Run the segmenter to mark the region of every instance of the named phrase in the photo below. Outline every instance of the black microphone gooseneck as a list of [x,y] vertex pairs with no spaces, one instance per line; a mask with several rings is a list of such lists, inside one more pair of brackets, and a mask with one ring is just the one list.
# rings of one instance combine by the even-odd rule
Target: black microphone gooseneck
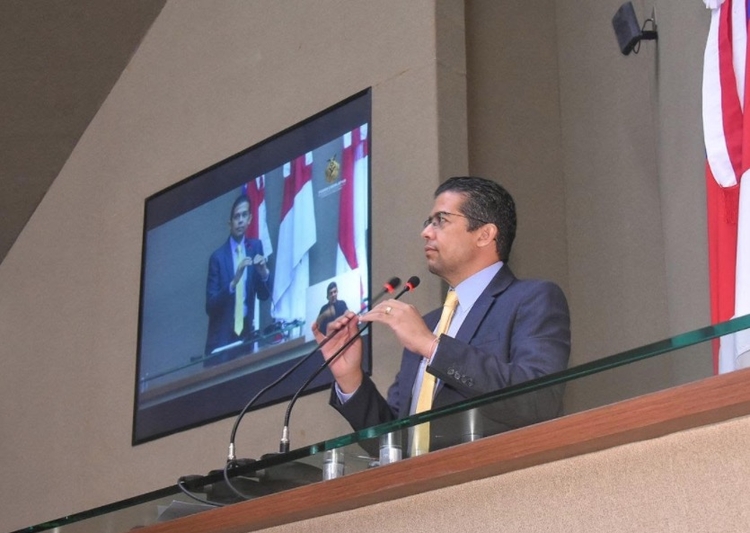
[[[307,386],[326,368],[348,348],[358,338],[371,326],[372,322],[369,322],[361,328],[330,358],[324,361],[322,365],[305,381],[292,398],[288,404],[284,420],[284,425],[282,431],[282,436],[280,442],[280,453],[287,453],[290,447],[289,434],[289,423],[291,411],[297,399]],[[404,287],[394,298],[397,300],[407,292],[414,290],[420,283],[420,279],[416,276],[412,276],[407,282]]]
[[[309,353],[301,359],[294,365],[275,380],[259,391],[246,405],[239,414],[236,419],[230,436],[229,449],[227,461],[228,465],[236,461],[235,448],[236,435],[240,422],[244,416],[260,397],[269,390],[288,377],[294,371],[307,361],[311,357],[333,337],[327,337]],[[383,285],[381,292],[371,299],[372,304],[377,301],[387,294],[392,294],[402,281],[397,277],[393,277]],[[356,317],[365,312],[368,308],[364,308]],[[413,281],[410,278],[409,282]]]

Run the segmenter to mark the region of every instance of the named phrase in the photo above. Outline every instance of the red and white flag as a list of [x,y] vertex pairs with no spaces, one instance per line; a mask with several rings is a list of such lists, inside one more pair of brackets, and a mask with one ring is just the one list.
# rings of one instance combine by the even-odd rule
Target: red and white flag
[[[260,240],[263,247],[263,252],[267,261],[273,252],[273,248],[268,227],[266,213],[265,190],[265,176],[261,175],[245,185],[245,193],[250,201],[252,219],[246,231],[246,237]],[[253,315],[253,328],[256,330],[260,329],[260,302],[256,297],[255,302],[255,311]]]
[[284,165],[284,187],[273,285],[273,315],[275,319],[287,321],[305,320],[305,298],[300,297],[309,285],[309,251],[316,242],[317,237],[314,208],[314,198],[311,178],[312,174],[312,151]]
[[252,238],[261,240],[265,257],[267,258],[273,254],[273,247],[268,228],[265,195],[265,175],[261,175],[246,184],[246,193],[250,201],[252,220],[247,229],[246,236]]
[[[746,3],[742,0],[704,0],[713,11],[704,60],[703,97],[703,119],[707,164],[706,168],[707,210],[709,241],[709,265],[712,323],[721,322],[750,313],[750,185],[746,184],[746,176],[750,170],[750,113],[746,114],[748,95],[745,89],[748,81],[748,15]],[[745,331],[722,337],[715,358],[715,370],[720,373],[750,366],[750,332]]]
[[360,299],[363,305],[368,276],[366,255],[367,213],[368,159],[367,124],[343,135],[342,169],[341,173],[343,185],[340,194],[339,225],[336,275],[359,269],[360,291]]

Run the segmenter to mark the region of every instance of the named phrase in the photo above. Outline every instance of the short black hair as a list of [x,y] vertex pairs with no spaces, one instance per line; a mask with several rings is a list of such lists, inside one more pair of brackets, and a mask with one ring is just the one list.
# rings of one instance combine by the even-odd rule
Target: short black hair
[[436,197],[445,192],[454,192],[462,194],[465,198],[460,210],[467,217],[468,231],[474,231],[486,223],[491,223],[496,225],[498,232],[496,239],[496,247],[499,259],[508,262],[512,244],[515,238],[517,223],[516,213],[514,200],[508,191],[498,183],[485,178],[468,176],[459,176],[450,178],[437,187],[434,196]]
[[234,212],[238,205],[246,202],[251,209],[252,205],[249,198],[246,194],[241,194],[237,197],[236,197],[231,207],[229,220],[231,221],[234,215]]
[[326,294],[328,294],[333,288],[337,288],[337,285],[335,281],[334,281],[330,283],[329,284],[327,287]]

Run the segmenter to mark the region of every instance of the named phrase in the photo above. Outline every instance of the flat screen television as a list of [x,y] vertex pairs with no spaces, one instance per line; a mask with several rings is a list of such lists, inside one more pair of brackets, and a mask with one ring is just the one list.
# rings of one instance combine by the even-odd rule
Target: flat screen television
[[[315,349],[311,324],[346,307],[356,312],[366,306],[370,293],[370,185],[371,91],[365,90],[146,199],[145,203],[133,431],[133,445],[238,414],[250,398]],[[318,353],[258,400],[255,409],[290,399],[306,379],[323,363]],[[326,368],[305,391],[309,393],[330,386],[332,377]],[[365,334],[365,372],[371,372],[370,337]]]

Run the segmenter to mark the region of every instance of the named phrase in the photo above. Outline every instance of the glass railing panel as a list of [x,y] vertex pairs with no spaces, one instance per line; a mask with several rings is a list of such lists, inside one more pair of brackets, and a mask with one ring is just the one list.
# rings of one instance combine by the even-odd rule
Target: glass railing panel
[[205,502],[221,506],[280,492],[293,488],[351,474],[409,458],[411,437],[415,425],[430,423],[431,449],[445,448],[565,415],[583,411],[708,377],[713,374],[712,341],[718,337],[750,328],[750,315],[717,325],[703,328],[570,368],[565,371],[470,399],[464,402],[376,426],[296,449],[286,454],[271,454],[256,462],[241,465],[224,472],[220,470],[205,476],[190,476],[181,487],[174,486],[99,508],[21,530],[29,533],[52,530],[61,533],[124,531],[215,507]]

